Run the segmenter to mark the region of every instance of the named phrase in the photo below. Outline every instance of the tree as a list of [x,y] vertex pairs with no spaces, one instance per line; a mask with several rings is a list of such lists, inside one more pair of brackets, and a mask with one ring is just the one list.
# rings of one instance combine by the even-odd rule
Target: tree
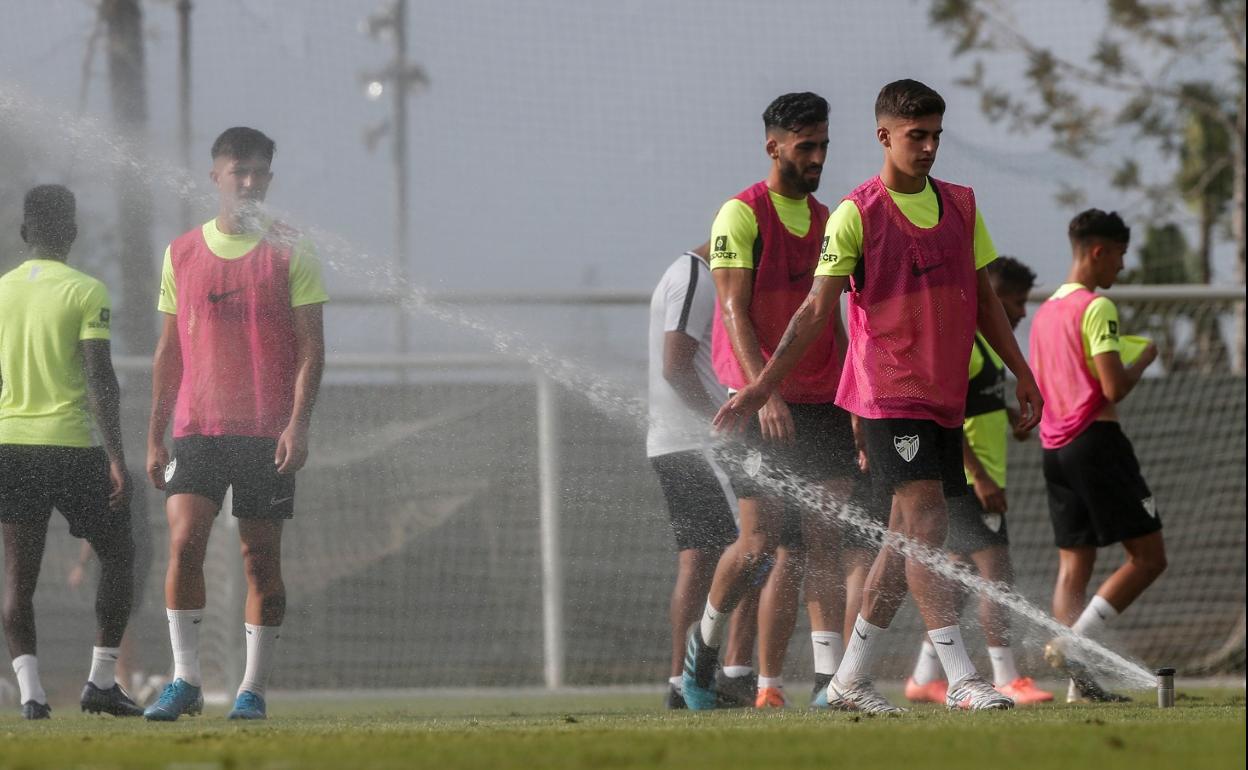
[[[1189,280],[1210,281],[1210,253],[1222,223],[1236,249],[1236,281],[1242,285],[1245,279],[1245,0],[1104,0],[1108,19],[1087,62],[1070,60],[1031,39],[1012,18],[1010,0],[932,0],[930,19],[954,41],[954,54],[974,57],[969,73],[959,82],[979,92],[984,114],[1018,132],[1048,131],[1056,150],[1089,163],[1105,162],[1107,145],[1115,139],[1134,147],[1131,158],[1111,160],[1110,177],[1117,188],[1137,195],[1148,205],[1153,222],[1168,222],[1174,211],[1191,210],[1198,244],[1183,275]],[[985,58],[1008,52],[1024,56],[1027,88],[1008,90],[991,80]],[[1174,175],[1163,179],[1145,179],[1135,158],[1145,144],[1177,167]],[[1226,77],[1190,81],[1192,71],[1208,71],[1209,66],[1226,67]],[[1069,206],[1081,203],[1081,191],[1066,187],[1058,198]],[[1244,361],[1243,305],[1239,312],[1238,362]]]

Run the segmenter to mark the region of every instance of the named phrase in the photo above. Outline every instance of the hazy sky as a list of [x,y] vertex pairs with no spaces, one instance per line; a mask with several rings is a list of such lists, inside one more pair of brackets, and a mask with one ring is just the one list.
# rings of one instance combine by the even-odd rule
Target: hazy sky
[[[1090,204],[1114,209],[1120,202],[1093,172],[1048,150],[1046,136],[1019,137],[985,122],[973,93],[955,84],[970,62],[950,59],[951,45],[927,24],[928,3],[908,0],[836,1],[642,0],[461,0],[437,3],[411,2],[410,55],[427,69],[433,85],[411,100],[412,274],[418,283],[442,289],[607,288],[648,290],[675,254],[706,239],[712,217],[722,201],[765,175],[760,112],[773,97],[788,90],[814,90],[830,98],[832,147],[819,196],[831,203],[879,169],[871,105],[881,84],[902,77],[918,77],[942,92],[950,104],[936,176],[972,185],[998,248],[1032,263],[1046,285],[1058,282],[1067,268],[1064,227],[1071,214],[1052,200],[1060,180],[1088,187]],[[391,49],[360,34],[359,22],[381,2],[198,0],[193,10],[194,158],[196,174],[206,178],[211,139],[230,124],[254,124],[278,140],[271,201],[300,220],[333,231],[374,256],[328,276],[332,292],[362,286],[361,270],[384,261],[392,251],[393,172],[386,142],[370,154],[361,139],[366,128],[388,115],[389,101],[364,98],[360,75],[385,63]],[[76,109],[86,42],[94,23],[94,4],[79,0],[44,0],[6,6],[0,37],[0,80],[68,115]],[[144,2],[153,158],[176,158],[176,16],[173,2]],[[1022,24],[1036,37],[1071,53],[1086,52],[1101,24],[1100,2],[1051,0],[1028,6]],[[106,118],[109,103],[102,48],[87,83],[87,112]],[[169,193],[157,191],[163,204],[155,235],[158,253],[178,229]],[[1017,64],[1002,64],[1001,76],[1018,83]],[[362,332],[359,347],[377,346],[379,337]],[[1222,258],[1218,279],[1230,280],[1229,262]],[[55,147],[58,129],[50,125],[44,141]]]

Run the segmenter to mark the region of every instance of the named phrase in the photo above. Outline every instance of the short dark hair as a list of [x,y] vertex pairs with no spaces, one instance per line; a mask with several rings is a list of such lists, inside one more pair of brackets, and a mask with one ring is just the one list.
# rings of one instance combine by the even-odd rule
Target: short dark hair
[[77,236],[76,221],[76,203],[74,194],[64,185],[46,184],[29,189],[24,198],[22,232],[24,241],[55,254],[66,254]]
[[1117,212],[1106,212],[1100,209],[1092,208],[1079,213],[1069,222],[1068,235],[1072,246],[1082,246],[1098,239],[1111,241],[1122,244],[1130,243],[1130,229]]
[[1029,292],[1034,286],[1037,277],[1034,271],[1019,260],[1010,256],[1002,255],[988,264],[987,269],[989,276],[1000,287],[1009,291]]
[[875,104],[875,115],[877,120],[883,117],[914,119],[934,114],[943,115],[946,108],[945,101],[935,90],[920,82],[912,79],[903,79],[886,84],[880,91]]
[[271,162],[275,152],[275,142],[261,131],[247,127],[232,127],[220,134],[213,144],[211,150],[211,156],[213,160],[219,157],[224,156],[239,160],[253,157],[258,155]]
[[772,101],[762,115],[766,131],[778,128],[793,132],[828,121],[829,108],[828,103],[824,98],[811,92],[786,93]]

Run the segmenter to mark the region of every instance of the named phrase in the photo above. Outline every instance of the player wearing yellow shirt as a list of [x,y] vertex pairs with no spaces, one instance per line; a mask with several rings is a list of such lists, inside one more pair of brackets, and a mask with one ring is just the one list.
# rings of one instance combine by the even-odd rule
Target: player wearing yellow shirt
[[[137,717],[142,711],[115,681],[116,664],[132,604],[133,558],[129,507],[130,485],[126,470],[119,415],[120,395],[110,353],[111,302],[104,284],[64,264],[77,235],[75,196],[59,184],[32,188],[25,197],[21,235],[31,248],[33,257],[0,278],[0,523],[3,527],[5,558],[4,630],[19,685],[22,714],[27,719],[49,718],[50,712],[38,672],[33,601],[52,508],[59,510],[69,522],[71,534],[90,542],[102,566],[96,602],[97,633],[91,672],[81,698],[82,710]],[[103,440],[103,448],[93,445],[92,418]]]
[[[1059,565],[1053,600],[1053,615],[1079,635],[1096,636],[1135,601],[1167,568],[1162,524],[1153,494],[1143,477],[1133,447],[1119,425],[1116,404],[1130,393],[1158,352],[1150,342],[1138,359],[1127,365],[1121,355],[1117,312],[1111,300],[1095,295],[1095,289],[1111,287],[1122,267],[1131,232],[1119,215],[1091,208],[1073,217],[1068,232],[1074,258],[1065,284],[1037,310],[1030,336],[1032,365],[1051,409],[1047,409],[1039,433],[1044,452],[1044,471]],[[1103,689],[1077,659],[1066,638],[1059,638],[1046,646],[1045,659],[1071,677],[1067,701],[1113,701],[1126,699]],[[1128,559],[1104,581],[1089,602],[1086,596],[1100,547],[1121,543]]]

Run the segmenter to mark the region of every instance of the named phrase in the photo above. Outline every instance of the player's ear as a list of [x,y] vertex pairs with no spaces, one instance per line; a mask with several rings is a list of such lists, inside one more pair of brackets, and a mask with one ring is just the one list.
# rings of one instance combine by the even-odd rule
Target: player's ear
[[877,141],[884,147],[890,147],[890,136],[888,128],[881,126],[877,126],[876,137],[877,135]]
[[769,132],[766,139],[765,146],[765,150],[768,156],[773,159],[778,158],[778,141],[776,137]]

